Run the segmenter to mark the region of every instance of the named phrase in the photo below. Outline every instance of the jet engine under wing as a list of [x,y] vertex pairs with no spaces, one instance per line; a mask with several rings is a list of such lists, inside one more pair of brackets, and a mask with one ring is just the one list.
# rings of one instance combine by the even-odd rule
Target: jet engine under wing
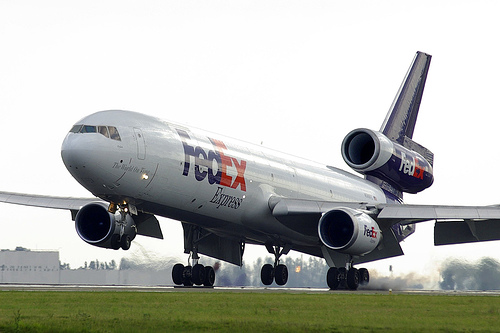
[[[79,210],[84,206],[91,203],[100,202],[104,202],[98,198],[84,198],[64,197],[40,195],[29,194],[0,191],[0,202],[14,204],[36,207],[69,210],[71,211],[72,218],[73,222]],[[138,212],[138,214],[132,218],[137,228],[137,234],[162,239],[163,237],[159,223],[159,222],[155,216],[147,213]]]
[[[318,235],[318,223],[323,213],[342,207],[350,208],[361,211],[376,220],[378,214],[380,210],[373,204],[350,202],[339,202],[321,201],[297,199],[272,196],[268,202],[273,215],[279,221],[288,227],[309,236]],[[362,263],[397,256],[404,254],[392,227],[396,222],[392,223],[389,221],[384,224],[379,224],[382,230],[383,237],[381,243],[376,249],[369,253],[362,256],[356,256],[352,259],[354,263]],[[330,266],[342,266],[345,260],[345,256],[338,252],[323,246],[321,248],[321,255],[326,259]],[[310,250],[297,248],[300,251],[313,254]],[[313,255],[320,255],[318,252]]]
[[[340,202],[322,201],[286,198],[275,196],[271,196],[268,203],[274,217],[288,227],[309,236],[313,235],[317,235],[317,224],[322,214],[338,207],[345,207],[360,210],[375,218],[378,212],[374,205],[368,205],[367,203],[347,202]],[[372,208],[376,212],[371,212]]]

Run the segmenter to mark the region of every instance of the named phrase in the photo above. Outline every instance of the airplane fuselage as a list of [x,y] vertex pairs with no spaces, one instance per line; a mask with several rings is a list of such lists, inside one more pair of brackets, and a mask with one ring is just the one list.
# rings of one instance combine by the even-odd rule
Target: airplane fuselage
[[[254,145],[196,129],[162,121],[156,118],[128,111],[102,111],[81,119],[74,127],[87,126],[88,130],[71,131],[66,137],[62,146],[62,157],[66,166],[75,179],[97,197],[110,202],[131,204],[141,211],[199,225],[216,233],[243,239],[251,243],[263,243],[278,236],[282,242],[299,245],[316,246],[321,243],[317,235],[306,236],[279,222],[271,213],[268,200],[271,196],[339,202],[385,203],[387,199],[383,191],[372,183],[344,171]],[[104,127],[117,129],[120,141],[107,134]]]

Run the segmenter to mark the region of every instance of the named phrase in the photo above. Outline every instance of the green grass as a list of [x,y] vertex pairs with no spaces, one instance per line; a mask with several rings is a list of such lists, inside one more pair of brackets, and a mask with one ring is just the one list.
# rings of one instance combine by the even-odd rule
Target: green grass
[[481,332],[500,331],[500,298],[493,296],[445,296],[368,294],[336,294],[332,293],[316,294],[210,292],[204,293],[178,292],[83,292],[1,291],[0,296],[0,332],[131,332],[144,331],[159,332],[166,331],[275,332],[370,332],[374,331],[417,332]]

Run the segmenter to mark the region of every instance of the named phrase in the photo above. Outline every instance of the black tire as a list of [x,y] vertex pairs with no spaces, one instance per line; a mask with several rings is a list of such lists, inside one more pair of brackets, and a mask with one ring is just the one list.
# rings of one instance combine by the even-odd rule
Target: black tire
[[359,274],[360,278],[359,279],[360,285],[367,285],[369,282],[369,271],[365,268],[360,268],[359,270]]
[[130,237],[126,234],[125,234],[121,237],[120,244],[121,248],[124,250],[129,250],[131,245],[131,241]]
[[340,273],[338,269],[335,267],[330,267],[327,273],[327,283],[328,287],[332,290],[334,290],[338,289],[339,286],[341,281],[340,277]]
[[275,280],[276,284],[281,286],[286,284],[288,280],[288,270],[286,265],[281,264],[277,266],[275,270]]
[[185,266],[183,272],[183,285],[186,286],[191,286],[193,285],[192,278],[192,267],[190,266]]
[[113,234],[111,237],[110,242],[111,248],[115,250],[121,249],[120,248],[120,236],[117,234]]
[[347,273],[347,287],[351,290],[357,290],[357,289],[359,286],[359,279],[360,281],[359,275],[359,271],[355,268],[351,268]]
[[262,266],[261,273],[261,280],[264,285],[271,285],[274,279],[274,269],[273,265],[269,264],[266,264]]
[[184,265],[179,263],[175,265],[174,265],[172,269],[172,279],[174,284],[178,285],[182,285],[184,280],[183,276],[184,272]]
[[345,289],[346,287],[347,273],[347,269],[344,267],[340,267],[338,268],[339,274],[339,278],[340,284],[338,288],[341,289]]
[[193,284],[197,285],[201,285],[204,283],[205,277],[205,270],[204,266],[200,264],[197,264],[193,266],[192,271],[192,277],[191,277]]
[[204,286],[210,287],[214,285],[215,281],[215,272],[212,266],[205,266],[204,269],[205,269],[205,273]]

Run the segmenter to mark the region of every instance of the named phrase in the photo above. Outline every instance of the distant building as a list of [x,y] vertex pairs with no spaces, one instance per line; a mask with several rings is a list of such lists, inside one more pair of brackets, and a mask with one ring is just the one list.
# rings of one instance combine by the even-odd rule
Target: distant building
[[60,278],[59,251],[33,251],[19,247],[15,250],[0,250],[0,283],[49,283],[47,284],[59,283]]
[[172,285],[171,272],[171,268],[158,270],[140,269],[126,269],[122,270],[114,269],[60,269],[59,251],[34,251],[20,247],[15,250],[0,250],[0,283],[9,284],[9,283],[32,284],[80,284],[103,285],[142,285],[146,286],[157,285]]

